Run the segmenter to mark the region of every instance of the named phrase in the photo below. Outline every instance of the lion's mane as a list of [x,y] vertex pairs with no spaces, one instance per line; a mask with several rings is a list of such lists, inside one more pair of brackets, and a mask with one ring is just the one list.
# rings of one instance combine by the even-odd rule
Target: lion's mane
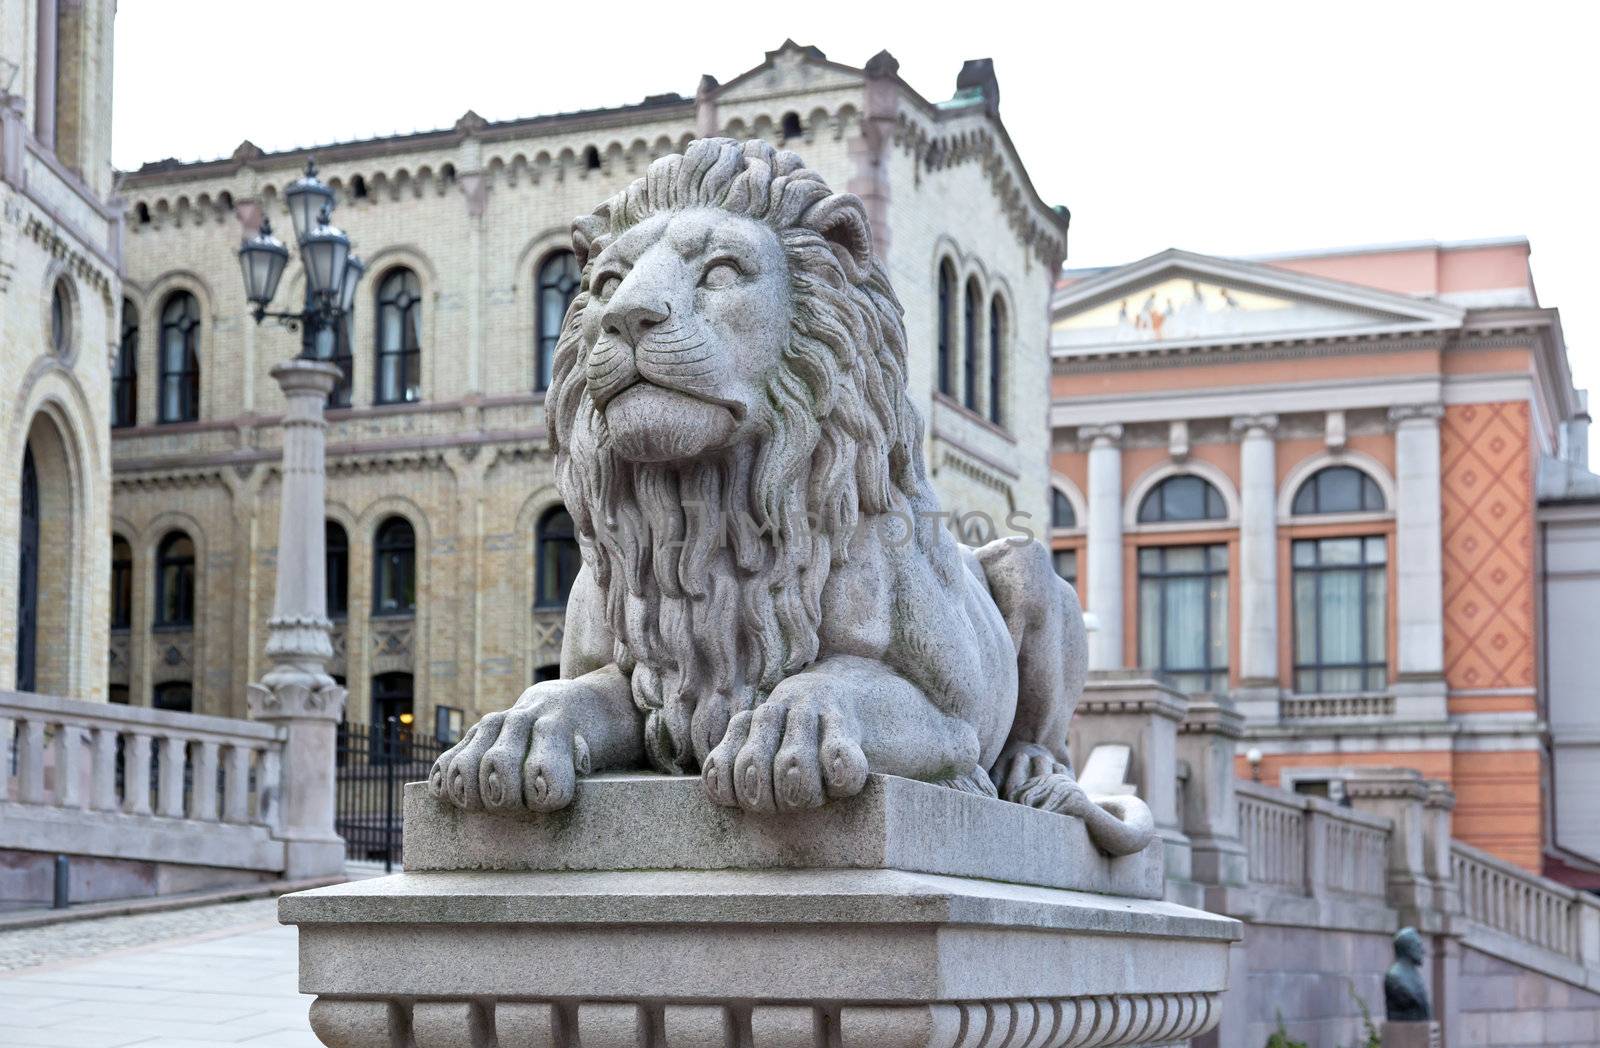
[[[902,311],[882,266],[872,255],[867,212],[858,197],[834,192],[794,154],[755,140],[704,139],[650,164],[647,174],[574,223],[574,244],[584,273],[556,347],[546,406],[560,489],[576,525],[581,550],[603,596],[618,665],[630,674],[635,702],[648,714],[645,739],[652,764],[665,771],[690,771],[721,738],[729,715],[757,704],[782,680],[816,659],[824,588],[832,569],[849,557],[852,537],[865,519],[884,513],[915,514],[935,507],[921,458],[921,422],[906,395],[906,347]],[[714,207],[764,223],[778,235],[787,261],[792,313],[784,361],[767,390],[761,437],[721,456],[679,463],[637,463],[616,457],[587,387],[582,317],[590,295],[590,263],[615,237],[653,214]]]

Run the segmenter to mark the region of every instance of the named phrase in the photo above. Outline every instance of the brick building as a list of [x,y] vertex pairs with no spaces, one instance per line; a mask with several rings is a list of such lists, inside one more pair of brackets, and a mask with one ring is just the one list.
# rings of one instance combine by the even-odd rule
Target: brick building
[[113,176],[110,159],[113,0],[39,0],[0,5],[0,372],[6,379],[0,399],[0,579],[0,687],[104,699],[106,688],[110,483],[110,351],[117,347],[121,226],[118,211],[109,204]]
[[[946,507],[1003,521],[1014,511],[1043,519],[1048,488],[1048,297],[1065,251],[1066,219],[1038,198],[998,116],[999,90],[988,62],[967,63],[951,100],[930,103],[902,82],[886,52],[859,69],[832,62],[816,49],[788,43],[724,85],[706,77],[694,98],[663,94],[623,108],[491,123],[470,112],[448,130],[318,147],[315,161],[341,198],[337,217],[368,266],[352,325],[333,352],[349,377],[329,410],[329,606],[336,623],[336,673],[348,684],[352,720],[443,710],[446,726],[510,704],[530,681],[556,671],[564,596],[577,562],[570,524],[555,492],[542,412],[550,348],[577,278],[567,239],[570,223],[699,133],[766,138],[795,150],[833,185],[868,200],[878,245],[905,305],[912,346],[908,387],[925,420],[928,461]],[[122,362],[140,377],[137,402],[113,432],[115,574],[131,597],[112,624],[111,691],[122,700],[240,716],[247,682],[259,677],[276,547],[280,395],[267,370],[300,348],[294,334],[250,322],[234,251],[265,215],[282,220],[282,191],[304,168],[306,152],[264,154],[247,142],[225,161],[153,163],[122,177],[128,212]],[[290,270],[278,306],[305,293]]]
[[1557,769],[1551,761],[1536,477],[1542,467],[1587,476],[1581,449],[1588,436],[1584,399],[1572,385],[1558,312],[1537,302],[1524,239],[1454,244],[1414,244],[1243,261],[1170,251],[1108,271],[1069,271],[1053,303],[1051,415],[1058,569],[1075,580],[1099,623],[1090,645],[1095,669],[1147,666],[1194,692],[1227,692],[1247,718],[1250,759],[1240,758],[1239,774],[1337,798],[1354,767],[1405,765],[1453,785],[1456,836],[1537,871],[1557,847],[1543,798]]

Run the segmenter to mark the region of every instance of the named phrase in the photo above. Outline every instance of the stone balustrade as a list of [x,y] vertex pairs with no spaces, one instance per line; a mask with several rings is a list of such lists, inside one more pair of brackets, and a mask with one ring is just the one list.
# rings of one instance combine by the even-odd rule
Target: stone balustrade
[[1477,848],[1455,840],[1451,849],[1451,862],[1463,916],[1471,922],[1542,951],[1548,951],[1574,963],[1600,971],[1600,898],[1533,874]]
[[1385,873],[1391,828],[1388,820],[1335,805],[1324,800],[1250,782],[1236,784],[1240,834],[1248,855],[1249,882],[1253,887],[1311,897],[1333,894],[1368,898],[1381,904],[1387,894]]
[[220,868],[276,875],[284,870],[285,848],[277,836],[282,798],[285,729],[277,725],[12,692],[0,692],[0,831],[0,850],[45,855],[60,853],[97,859]]

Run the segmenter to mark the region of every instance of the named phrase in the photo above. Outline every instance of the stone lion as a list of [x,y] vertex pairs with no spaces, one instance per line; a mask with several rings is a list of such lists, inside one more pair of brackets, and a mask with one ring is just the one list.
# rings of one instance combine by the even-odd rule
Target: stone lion
[[1067,731],[1084,682],[1086,637],[1078,599],[1038,542],[1007,538],[970,550],[943,528],[923,463],[921,421],[906,393],[906,338],[900,305],[873,250],[865,206],[856,196],[834,192],[794,154],[758,141],[700,140],[651,164],[646,175],[574,223],[573,242],[584,275],[559,337],[546,407],[560,491],[576,525],[583,564],[569,597],[560,678],[529,687],[510,710],[488,714],[434,764],[431,791],[467,810],[548,812],[570,803],[578,775],[617,769],[699,774],[713,802],[756,812],[799,811],[860,792],[870,771],[899,775],[1083,817],[1099,847],[1116,855],[1141,849],[1153,834],[1148,810],[1134,798],[1087,799],[1068,768]]

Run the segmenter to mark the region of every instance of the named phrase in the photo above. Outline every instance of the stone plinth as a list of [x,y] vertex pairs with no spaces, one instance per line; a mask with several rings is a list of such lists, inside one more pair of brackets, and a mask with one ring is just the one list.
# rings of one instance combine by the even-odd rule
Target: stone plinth
[[1441,1048],[1443,1043],[1440,1023],[1433,1021],[1387,1021],[1383,1025],[1381,1039],[1383,1048]]
[[907,780],[874,776],[862,795],[807,814],[763,817],[717,808],[694,779],[622,776],[580,781],[573,806],[559,815],[519,819],[455,812],[413,786],[407,798],[407,863],[435,867],[283,897],[280,918],[300,928],[301,990],[316,995],[311,1024],[325,1044],[350,1048],[670,1046],[749,1048],[835,1044],[843,1048],[1152,1045],[1184,1040],[1214,1026],[1238,922],[1160,900],[1161,845],[1115,861],[1091,851],[1078,820]]

